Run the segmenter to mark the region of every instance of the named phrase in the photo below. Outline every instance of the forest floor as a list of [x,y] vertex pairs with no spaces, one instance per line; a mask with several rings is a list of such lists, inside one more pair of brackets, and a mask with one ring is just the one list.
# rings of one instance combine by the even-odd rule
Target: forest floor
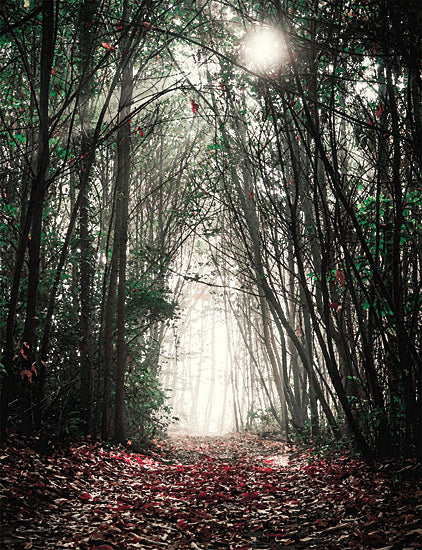
[[99,443],[79,443],[59,452],[52,448],[41,454],[22,440],[11,440],[0,447],[0,502],[2,521],[0,549],[30,549],[71,548],[98,550],[185,548],[196,549],[382,549],[397,550],[422,548],[422,483],[419,466],[411,461],[390,461],[370,467],[343,454],[322,460],[283,443],[251,436],[230,435],[225,437],[174,436],[164,441],[157,441],[149,456],[136,454],[125,448],[104,447]]

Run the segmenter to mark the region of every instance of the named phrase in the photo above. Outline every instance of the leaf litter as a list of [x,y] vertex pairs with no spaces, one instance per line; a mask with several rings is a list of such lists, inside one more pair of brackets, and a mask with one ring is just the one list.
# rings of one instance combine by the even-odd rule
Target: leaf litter
[[52,450],[43,454],[36,452],[27,442],[20,440],[9,441],[0,447],[0,503],[2,526],[1,549],[26,549],[71,548],[99,550],[172,548],[211,549],[359,549],[400,550],[422,548],[422,483],[418,463],[411,461],[387,461],[371,467],[344,454],[321,459],[291,445],[250,435],[230,435],[222,437],[175,436],[163,441],[155,440],[153,450],[145,454],[133,453],[130,447],[106,447],[97,442],[75,444],[65,450]]

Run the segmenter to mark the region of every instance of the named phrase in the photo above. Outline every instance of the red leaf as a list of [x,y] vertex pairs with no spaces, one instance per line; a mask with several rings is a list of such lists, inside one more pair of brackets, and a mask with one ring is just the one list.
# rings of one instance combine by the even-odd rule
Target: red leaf
[[378,109],[376,113],[375,112],[375,116],[376,116],[380,117],[383,113],[385,110],[385,108],[382,104]]
[[241,495],[243,499],[248,501],[259,498],[259,494],[257,491],[253,491],[251,492],[246,492],[241,494]]
[[20,372],[20,374],[23,381],[24,379],[25,375],[28,379],[30,383],[32,383],[32,379],[33,373],[30,371],[26,369],[25,369]]
[[26,356],[24,351],[23,348],[20,350],[21,356],[22,354],[23,359],[28,360],[28,357]]
[[194,114],[198,114],[197,113],[199,106],[192,98],[190,102],[192,111]]
[[119,504],[115,509],[115,511],[123,511],[127,510],[131,508],[131,506],[127,504]]
[[340,304],[338,302],[334,302],[329,305],[330,308],[337,311],[338,307],[339,309]]
[[109,52],[115,49],[115,47],[111,45],[109,44],[111,43],[106,42],[102,42],[102,46]]
[[336,270],[335,277],[335,284],[340,283],[341,286],[343,287],[345,283],[345,279],[344,274],[341,270]]
[[181,519],[176,523],[176,524],[179,529],[182,530],[182,531],[187,529],[188,528],[188,524],[185,520]]
[[87,501],[92,499],[92,497],[89,493],[85,492],[79,495],[79,498],[82,500]]

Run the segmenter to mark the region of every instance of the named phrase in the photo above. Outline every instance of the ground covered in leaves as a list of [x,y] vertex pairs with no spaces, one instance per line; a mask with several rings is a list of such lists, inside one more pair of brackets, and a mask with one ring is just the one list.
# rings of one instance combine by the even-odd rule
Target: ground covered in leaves
[[384,463],[371,467],[344,455],[322,460],[281,443],[250,436],[233,436],[223,437],[174,436],[168,440],[155,443],[154,451],[149,456],[132,453],[129,448],[105,448],[99,443],[73,445],[63,453],[50,448],[42,455],[20,440],[9,441],[0,447],[0,505],[2,518],[1,549],[28,549],[73,548],[98,550],[176,548],[207,549],[349,549],[384,549],[397,550],[422,548],[422,485],[419,466],[413,461]]

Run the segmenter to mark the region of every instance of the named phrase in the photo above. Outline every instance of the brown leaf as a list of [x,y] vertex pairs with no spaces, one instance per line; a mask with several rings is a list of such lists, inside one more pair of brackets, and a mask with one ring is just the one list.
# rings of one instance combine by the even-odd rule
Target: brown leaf
[[382,532],[378,531],[373,532],[369,533],[362,539],[362,543],[373,546],[377,548],[384,546],[385,542],[385,536]]

